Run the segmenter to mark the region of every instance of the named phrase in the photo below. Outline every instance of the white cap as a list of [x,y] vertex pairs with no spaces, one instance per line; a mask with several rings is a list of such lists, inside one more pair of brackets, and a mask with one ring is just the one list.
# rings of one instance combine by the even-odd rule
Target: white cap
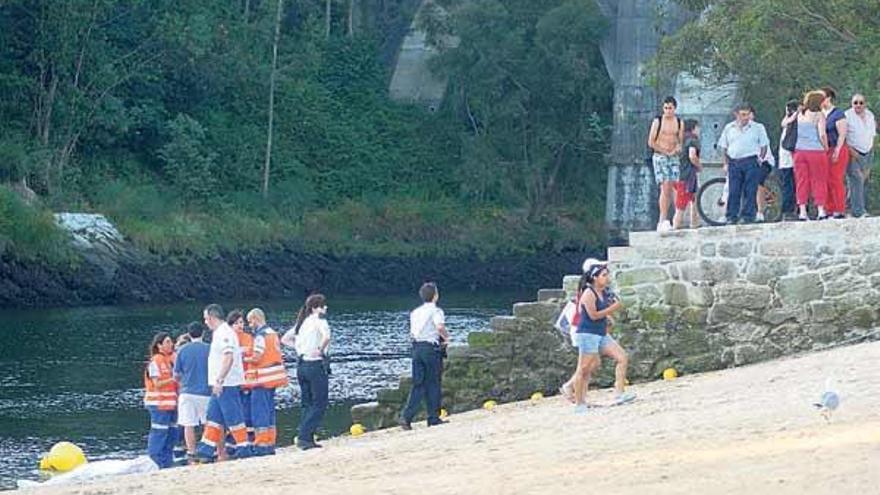
[[589,269],[593,266],[597,265],[601,265],[605,266],[609,263],[606,261],[599,260],[595,258],[588,258],[583,261],[582,267],[582,272],[587,273]]

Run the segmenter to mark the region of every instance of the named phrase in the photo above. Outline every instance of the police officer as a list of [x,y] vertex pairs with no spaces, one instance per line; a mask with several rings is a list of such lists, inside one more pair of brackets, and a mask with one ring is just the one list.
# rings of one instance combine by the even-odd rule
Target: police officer
[[398,424],[405,430],[410,430],[412,420],[421,405],[423,397],[426,403],[428,427],[445,423],[439,417],[441,398],[442,350],[441,343],[450,341],[445,326],[444,313],[436,304],[439,298],[439,292],[435,283],[429,282],[422,285],[419,291],[423,304],[410,313],[410,336],[412,340],[412,375],[413,383],[407,404],[401,412]]

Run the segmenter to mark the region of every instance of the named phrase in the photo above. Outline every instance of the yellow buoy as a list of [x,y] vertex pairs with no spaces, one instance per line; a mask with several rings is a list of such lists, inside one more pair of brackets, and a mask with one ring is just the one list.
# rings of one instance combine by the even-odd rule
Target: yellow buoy
[[[74,444],[69,442],[58,442],[52,447],[47,455],[44,459],[48,469],[64,472],[72,470],[87,462],[87,460],[81,448]],[[41,460],[41,469],[44,464]]]
[[668,381],[676,379],[678,375],[677,371],[673,368],[668,368],[663,371],[663,379]]
[[448,412],[445,408],[441,408],[440,412],[439,413],[439,417],[442,419],[446,419],[444,418],[448,417]]
[[364,434],[366,431],[363,425],[358,423],[354,424],[350,427],[350,434],[354,437],[358,437]]
[[530,399],[534,402],[540,401],[544,397],[542,393],[540,392],[536,392],[532,394]]
[[488,411],[492,411],[497,406],[497,402],[493,400],[488,400],[484,402],[483,407],[484,409]]

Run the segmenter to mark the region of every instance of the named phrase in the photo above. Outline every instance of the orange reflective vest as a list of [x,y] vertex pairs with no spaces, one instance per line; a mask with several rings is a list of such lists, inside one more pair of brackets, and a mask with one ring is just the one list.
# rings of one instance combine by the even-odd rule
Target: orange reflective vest
[[283,355],[281,351],[280,339],[279,334],[270,328],[267,327],[259,332],[265,340],[265,348],[259,359],[254,363],[252,375],[252,383],[256,386],[263,388],[276,388],[286,386],[289,382],[288,376],[283,363]]
[[251,375],[254,365],[249,361],[254,355],[254,337],[250,334],[242,331],[236,333],[241,351],[245,381],[241,388],[249,389],[254,387],[253,381],[248,379],[249,375]]
[[[147,407],[155,407],[160,410],[166,411],[175,410],[177,406],[178,386],[176,380],[157,387],[154,383],[153,379],[149,376],[149,363],[144,373],[145,394],[144,399],[144,405]],[[150,363],[155,363],[159,370],[159,375],[156,381],[163,381],[173,378],[173,369],[176,354],[165,355],[160,353],[152,357]]]

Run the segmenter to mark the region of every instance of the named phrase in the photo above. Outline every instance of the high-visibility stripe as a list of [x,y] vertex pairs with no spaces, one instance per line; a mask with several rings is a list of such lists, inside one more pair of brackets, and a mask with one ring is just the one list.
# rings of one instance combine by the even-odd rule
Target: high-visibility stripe
[[165,430],[169,429],[169,425],[164,425],[155,423],[151,423],[150,427],[152,428],[150,429]]

